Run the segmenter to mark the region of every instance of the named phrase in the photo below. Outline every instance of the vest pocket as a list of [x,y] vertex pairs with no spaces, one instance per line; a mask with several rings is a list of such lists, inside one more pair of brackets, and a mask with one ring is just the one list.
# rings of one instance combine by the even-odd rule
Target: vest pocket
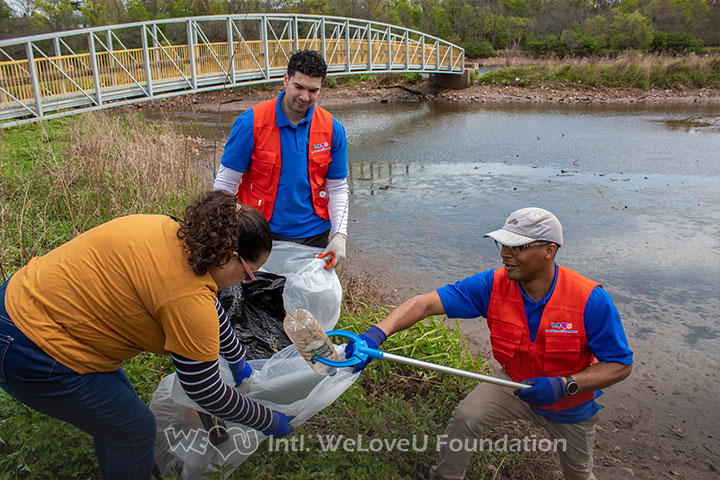
[[310,154],[310,159],[316,164],[320,167],[329,165],[332,160],[331,152],[330,149],[322,151]]
[[517,326],[513,325],[494,319],[492,323],[491,334],[491,342],[494,358],[502,365],[507,368],[518,368],[520,365],[520,359],[519,348],[522,341],[523,333],[523,329]]
[[261,206],[263,201],[263,197],[257,192],[252,189],[248,188],[242,188],[242,185],[239,190],[240,199],[241,203],[249,206],[261,211]]
[[252,184],[256,184],[260,187],[265,189],[269,188],[273,177],[273,172],[276,164],[277,156],[276,152],[265,150],[256,149],[252,155],[252,162],[250,167],[252,174],[249,180]]
[[6,383],[5,366],[5,358],[8,351],[11,343],[13,342],[13,338],[9,336],[0,334],[0,383]]
[[560,335],[548,335],[545,340],[545,351],[543,359],[543,368],[546,375],[551,376],[565,375],[577,371],[580,359],[581,345],[580,338],[574,335],[568,334]]

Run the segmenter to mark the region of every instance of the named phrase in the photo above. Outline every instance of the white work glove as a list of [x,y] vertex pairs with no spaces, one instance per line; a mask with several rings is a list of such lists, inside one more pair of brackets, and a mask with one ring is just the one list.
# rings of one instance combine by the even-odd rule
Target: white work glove
[[347,235],[338,232],[333,235],[328,245],[322,253],[317,258],[321,258],[330,257],[325,260],[327,265],[323,268],[326,270],[338,265],[342,260],[346,258],[346,245]]

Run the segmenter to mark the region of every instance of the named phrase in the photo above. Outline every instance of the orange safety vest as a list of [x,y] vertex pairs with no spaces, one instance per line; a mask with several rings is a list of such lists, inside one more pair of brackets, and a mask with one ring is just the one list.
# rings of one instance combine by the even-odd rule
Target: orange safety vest
[[[513,380],[517,382],[541,376],[568,376],[583,370],[596,361],[588,346],[584,326],[584,309],[591,292],[598,284],[565,267],[559,266],[555,288],[544,309],[535,340],[531,342],[522,296],[518,283],[507,279],[505,268],[495,270],[492,290],[487,315],[494,358],[502,365]],[[584,392],[563,398],[548,406],[538,407],[545,410],[559,411],[571,408],[594,399],[594,392]]]
[[[249,169],[245,172],[237,193],[238,202],[256,208],[269,221],[272,216],[281,172],[281,138],[276,119],[276,105],[278,97],[261,103],[253,107],[253,124],[254,146]],[[325,185],[325,178],[331,159],[333,120],[330,113],[316,105],[310,124],[308,152],[308,169],[312,200],[315,213],[323,219],[329,220],[328,205],[329,197]]]

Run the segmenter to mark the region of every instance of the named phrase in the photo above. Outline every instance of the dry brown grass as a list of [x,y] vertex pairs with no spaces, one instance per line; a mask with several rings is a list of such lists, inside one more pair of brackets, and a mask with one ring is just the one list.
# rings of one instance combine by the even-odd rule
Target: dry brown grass
[[120,216],[139,213],[180,213],[183,206],[208,186],[197,168],[197,160],[184,137],[177,133],[160,129],[135,116],[119,117],[104,113],[94,113],[56,121],[45,122],[3,132],[0,143],[3,154],[0,160],[0,272],[4,278],[27,262],[33,256],[41,255],[88,229]]
[[365,317],[370,316],[375,317],[381,314],[387,314],[398,303],[396,298],[391,294],[387,293],[388,291],[384,286],[370,280],[365,279],[352,273],[342,265],[338,272],[343,289],[342,312],[346,315],[352,317]]
[[549,67],[567,65],[611,65],[618,66],[634,64],[663,65],[681,60],[690,64],[697,64],[715,58],[720,58],[720,54],[709,54],[703,55],[689,54],[680,56],[667,54],[652,54],[636,52],[630,52],[615,56],[559,57],[555,56],[545,57],[531,57],[523,56],[511,57],[509,66],[506,57],[500,56],[474,60],[484,67],[507,67],[545,66]]
[[82,169],[88,180],[97,186],[93,194],[102,199],[111,216],[116,216],[142,212],[155,213],[167,207],[167,200],[185,192],[194,195],[208,187],[197,170],[197,162],[192,153],[187,138],[176,132],[158,129],[136,116],[130,116],[121,121],[110,115],[99,114],[93,116],[89,122],[74,122],[70,124],[69,137],[74,141],[67,155],[74,159],[73,167]]

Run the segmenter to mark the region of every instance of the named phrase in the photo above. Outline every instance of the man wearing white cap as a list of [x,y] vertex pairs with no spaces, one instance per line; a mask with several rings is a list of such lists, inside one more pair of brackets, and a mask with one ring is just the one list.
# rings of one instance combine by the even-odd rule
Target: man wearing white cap
[[[556,252],[563,243],[562,226],[555,215],[541,208],[529,207],[511,213],[502,228],[484,235],[494,240],[500,252],[504,268],[483,272],[404,302],[380,322],[360,336],[372,347],[377,348],[388,336],[406,328],[431,315],[447,314],[450,318],[487,318],[493,355],[503,368],[496,376],[530,384],[531,388],[513,391],[505,387],[482,382],[457,406],[443,436],[438,439],[439,462],[431,468],[430,479],[464,479],[466,468],[485,431],[503,420],[525,419],[545,429],[551,438],[560,440],[558,452],[565,479],[594,479],[592,455],[599,406],[595,401],[605,388],[626,378],[632,370],[632,355],[617,310],[608,294],[599,284],[555,263]],[[367,362],[355,368],[361,370]]]

